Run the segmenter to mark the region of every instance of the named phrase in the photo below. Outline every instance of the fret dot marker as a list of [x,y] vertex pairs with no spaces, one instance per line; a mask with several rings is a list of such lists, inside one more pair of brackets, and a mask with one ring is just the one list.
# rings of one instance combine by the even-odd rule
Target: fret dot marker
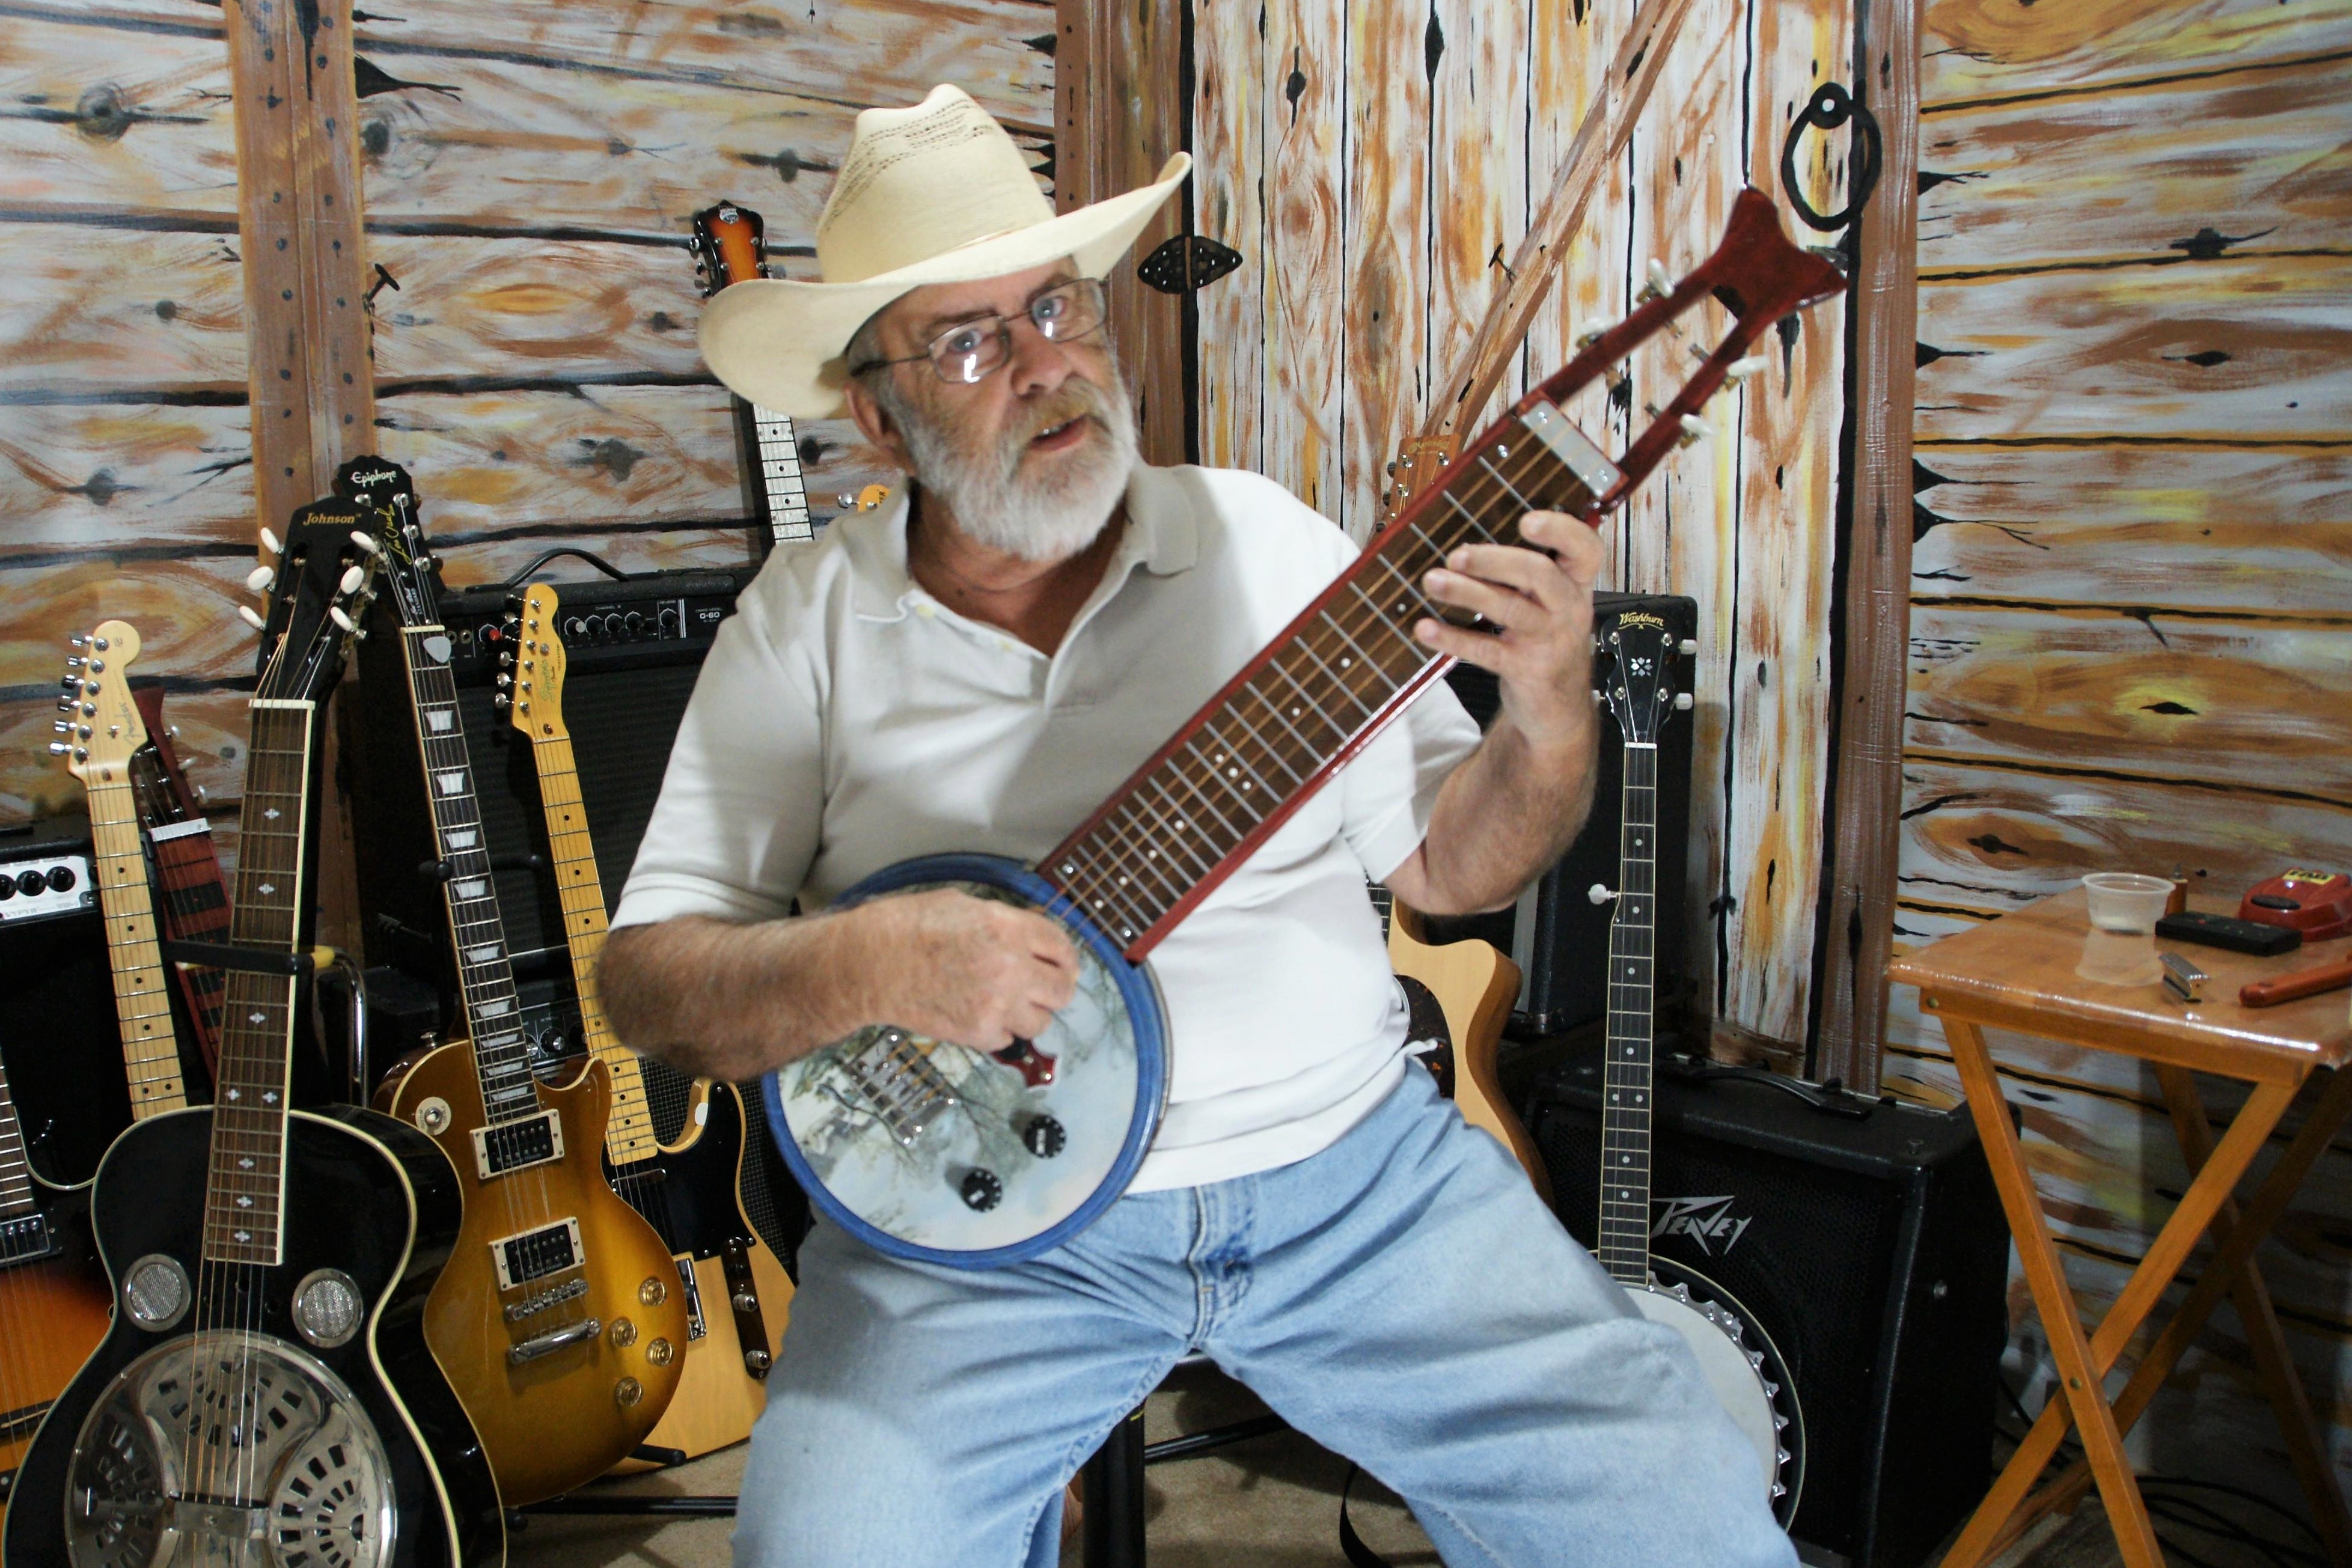
[[258,884],[257,891],[264,896],[273,895],[275,891],[274,884],[268,883]]
[[236,1200],[237,1206],[244,1208],[250,1208],[252,1205],[251,1197],[240,1196]]
[[267,1020],[265,1014],[257,1011],[248,1015],[248,1022],[257,1025],[264,1024]]
[[268,1104],[275,1104],[278,1098],[275,1091],[267,1091],[263,1096],[264,1103]]
[[249,1157],[240,1158],[239,1165],[240,1168],[250,1169],[254,1167],[254,1161]]
[[226,1098],[232,1101],[239,1100],[242,1092],[237,1089],[232,1088],[226,1092]]

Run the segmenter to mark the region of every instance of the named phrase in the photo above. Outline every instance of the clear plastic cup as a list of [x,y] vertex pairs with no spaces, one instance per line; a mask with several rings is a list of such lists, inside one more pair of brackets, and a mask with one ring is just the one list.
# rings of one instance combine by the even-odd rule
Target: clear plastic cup
[[2172,883],[2165,878],[2127,873],[2097,873],[2081,878],[2087,894],[2089,922],[2095,930],[2117,933],[2152,933],[2171,894]]

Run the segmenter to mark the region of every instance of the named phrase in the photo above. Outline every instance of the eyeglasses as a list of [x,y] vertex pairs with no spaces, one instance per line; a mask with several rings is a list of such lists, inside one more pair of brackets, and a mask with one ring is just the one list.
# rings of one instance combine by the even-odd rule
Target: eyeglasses
[[[887,366],[928,361],[942,382],[968,384],[980,382],[1005,362],[1011,353],[1011,319],[992,314],[950,328],[932,340],[923,353],[897,359],[871,359],[849,369],[854,377]],[[1105,291],[1099,279],[1080,278],[1051,287],[1032,298],[1023,314],[1043,338],[1059,344],[1076,340],[1098,329],[1106,319]]]

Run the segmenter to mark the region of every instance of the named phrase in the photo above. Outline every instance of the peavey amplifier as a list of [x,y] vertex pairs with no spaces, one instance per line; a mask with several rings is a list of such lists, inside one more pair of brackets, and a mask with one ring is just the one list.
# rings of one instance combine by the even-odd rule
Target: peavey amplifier
[[[1522,987],[1512,1022],[1516,1034],[1556,1035],[1604,1017],[1608,1004],[1604,975],[1612,908],[1590,898],[1592,886],[1613,886],[1619,872],[1623,750],[1621,734],[1602,709],[1594,797],[1587,823],[1560,860],[1523,892],[1513,910],[1428,922],[1433,942],[1480,938],[1510,954],[1522,973]],[[1688,713],[1670,716],[1659,737],[1657,813],[1654,984],[1662,1004],[1676,998],[1685,974],[1686,893],[1694,724]],[[1603,592],[1595,594],[1596,624],[1625,612],[1655,615],[1682,640],[1693,637],[1696,623],[1696,602],[1689,597]],[[1499,708],[1496,677],[1474,666],[1459,665],[1446,677],[1470,715],[1485,728]],[[1689,661],[1685,659],[1678,685],[1687,686]]]
[[[567,660],[562,712],[572,738],[597,869],[608,903],[617,900],[656,800],[670,750],[706,653],[756,568],[674,571],[560,582],[560,623]],[[476,778],[481,819],[533,1054],[549,1064],[579,1041],[577,1006],[531,747],[495,705],[509,589],[494,585],[445,591],[439,615],[450,636],[461,719]],[[385,635],[363,644],[358,668],[361,766],[352,779],[355,815],[368,829],[357,838],[359,888],[372,964],[387,965],[437,989],[442,1020],[461,1017],[439,886],[425,873],[436,859],[397,639]],[[756,1095],[747,1094],[746,1211],[782,1260],[793,1259],[803,1223],[803,1204],[761,1123]],[[656,1134],[668,1143],[683,1133],[687,1088],[673,1070],[651,1061],[646,1073]],[[375,1061],[386,1065],[411,1043],[420,1021],[412,1007],[371,1049]]]
[[[1921,1563],[1989,1487],[2000,1356],[2006,1335],[2007,1230],[1988,1166],[1965,1108],[1945,1113],[1820,1091],[1793,1080],[1661,1056],[1655,1076],[1652,1249],[1698,1269],[1752,1310],[1791,1366],[1809,1455],[1793,1535],[1860,1568],[1909,1568]],[[1549,1167],[1562,1222],[1589,1246],[1596,1232],[1600,1056],[1598,1048],[1568,1055],[1536,1079],[1523,1108]]]

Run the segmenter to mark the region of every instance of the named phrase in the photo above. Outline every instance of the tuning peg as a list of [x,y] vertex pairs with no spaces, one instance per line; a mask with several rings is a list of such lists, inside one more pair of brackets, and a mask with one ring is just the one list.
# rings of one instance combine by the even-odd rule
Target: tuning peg
[[1662,298],[1672,293],[1675,287],[1675,281],[1662,262],[1653,256],[1646,264],[1646,282],[1639,296],[1643,301]]
[[1618,325],[1621,319],[1609,319],[1589,325],[1578,332],[1573,339],[1574,349],[1580,351],[1591,345]]
[[246,585],[249,591],[257,593],[266,593],[276,584],[275,570],[268,565],[256,566],[246,580]]
[[1685,638],[1681,640],[1677,645],[1677,652],[1685,658],[1695,656],[1698,651],[1698,645],[1696,640],[1691,638]]
[[355,565],[347,569],[339,580],[339,592],[347,596],[354,592],[365,580],[366,574],[362,568]]
[[85,634],[73,634],[68,639],[69,647],[79,648],[87,646],[89,640]]
[[167,737],[176,741],[180,737],[181,732],[177,724],[166,726],[165,734]]
[[266,630],[266,622],[263,617],[248,606],[239,605],[236,613],[251,627],[257,632]]
[[86,662],[82,657],[76,655],[68,655],[65,662],[66,667],[69,670],[80,669],[84,666]]
[[1589,888],[1587,895],[1591,903],[1596,905],[1607,904],[1618,896],[1618,893],[1597,882]]
[[340,629],[347,632],[351,632],[356,630],[355,624],[341,607],[330,605],[328,612],[329,617]]
[[52,756],[64,756],[68,754],[73,748],[62,741],[54,741],[48,744],[47,749]]
[[266,550],[273,556],[282,555],[283,548],[278,538],[266,525],[259,529],[259,538]]
[[61,688],[68,693],[79,693],[81,683],[79,677],[73,675],[68,675],[61,678]]
[[502,691],[512,686],[513,678],[510,674],[501,672],[494,677],[494,685]]
[[1684,434],[1678,440],[1677,444],[1685,447],[1694,444],[1700,440],[1712,436],[1716,434],[1712,427],[1696,416],[1687,413],[1681,416],[1680,423]]
[[493,695],[492,705],[495,711],[502,715],[508,712],[510,706],[510,698],[502,692]]
[[59,719],[53,722],[53,730],[59,735],[69,735],[73,732],[74,727],[68,720]]
[[381,548],[373,536],[363,530],[354,529],[350,532],[349,536],[351,542],[367,555],[373,556],[380,554]]
[[1733,381],[1743,381],[1769,368],[1769,361],[1766,356],[1751,355],[1733,361],[1726,367],[1726,375]]
[[1674,706],[1677,711],[1690,711],[1695,704],[1692,693],[1682,692],[1675,695]]
[[[93,637],[90,645],[95,651],[102,653],[108,650],[110,646],[109,641],[103,637]],[[93,664],[93,667],[102,667]]]
[[68,695],[58,698],[57,706],[59,711],[68,713],[74,712],[78,705],[75,695]]

